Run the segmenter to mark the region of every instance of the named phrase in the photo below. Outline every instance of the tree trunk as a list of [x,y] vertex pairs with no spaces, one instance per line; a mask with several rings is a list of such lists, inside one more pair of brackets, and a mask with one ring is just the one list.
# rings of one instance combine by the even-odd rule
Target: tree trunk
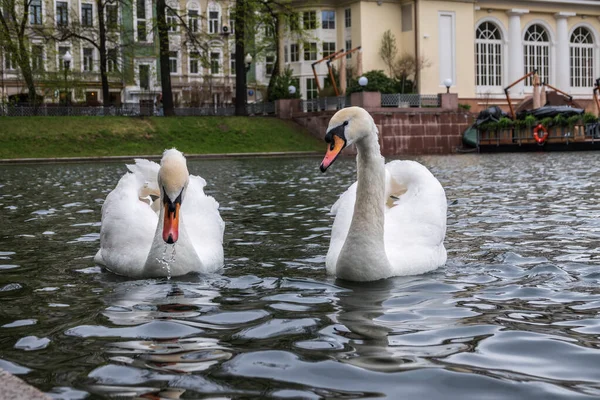
[[280,49],[279,42],[280,38],[279,23],[279,17],[274,17],[275,30],[274,28],[275,35],[274,39],[276,46],[276,53],[274,67],[268,84],[267,91],[267,100],[272,102],[272,92],[276,81],[278,76],[283,72],[280,68],[280,61],[283,57],[283,54],[280,53]]
[[246,75],[247,73],[244,61],[245,55],[245,47],[244,43],[245,33],[246,9],[246,0],[237,0],[235,4],[235,49],[236,71],[236,90],[235,115],[239,116],[243,116],[247,115],[247,109],[246,105],[247,101],[247,86]]
[[102,89],[103,105],[105,109],[110,106],[109,102],[110,102],[109,86],[107,74],[107,60],[106,37],[106,22],[104,16],[104,11],[103,0],[97,0],[96,2],[98,13],[99,35],[100,70]]
[[157,0],[157,22],[159,46],[160,72],[162,92],[162,97],[164,116],[166,117],[175,115],[174,108],[170,74],[169,55],[169,42],[168,27],[166,21],[166,0]]
[[21,73],[28,89],[28,100],[30,105],[37,107],[37,100],[35,84],[31,67],[29,54],[23,37],[18,37],[18,53],[17,55],[19,67],[21,69]]

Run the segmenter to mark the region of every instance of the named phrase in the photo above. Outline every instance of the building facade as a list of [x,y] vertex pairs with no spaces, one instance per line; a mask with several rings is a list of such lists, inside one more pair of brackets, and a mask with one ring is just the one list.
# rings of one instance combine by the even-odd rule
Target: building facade
[[[360,46],[361,55],[354,53],[332,62],[335,67],[344,69],[347,76],[356,77],[359,71],[388,70],[379,53],[383,35],[388,29],[395,36],[399,55],[409,55],[424,62],[416,77],[418,93],[435,94],[446,90],[444,83],[449,78],[452,83],[450,90],[457,93],[462,100],[483,103],[504,97],[504,88],[532,70],[537,70],[542,80],[578,98],[591,98],[595,79],[600,77],[600,0],[324,0],[309,2],[293,0],[291,4],[298,12],[298,16],[279,28],[279,68],[290,68],[297,79],[303,99],[317,97],[328,73],[326,62],[316,64],[317,79],[313,74],[312,64],[339,50],[349,50]],[[169,5],[177,14],[167,14],[167,20],[172,26],[170,33],[170,65],[175,104],[196,105],[232,102],[235,91],[234,23],[231,17],[234,0],[169,0]],[[98,50],[86,40],[47,41],[35,31],[38,27],[59,28],[73,18],[91,30],[97,25],[98,11],[94,0],[31,0],[29,23],[32,51],[32,64],[40,79],[40,93],[48,102],[57,101],[66,90],[78,101],[104,101],[100,88]],[[109,57],[110,102],[136,104],[142,101],[154,101],[160,93],[158,46],[153,25],[156,15],[152,0],[134,0],[130,3],[116,1],[107,5],[105,17],[110,28]],[[260,100],[261,89],[267,86],[277,58],[273,49],[254,56],[249,75],[248,93],[250,102]],[[3,99],[26,91],[13,57],[3,51],[0,74]],[[527,79],[511,89],[511,96],[521,98],[533,92],[531,80]],[[67,50],[73,55],[68,77],[63,79],[64,66],[61,60]],[[177,25],[178,18],[183,18],[190,28],[191,36]],[[264,28],[259,34],[267,37],[275,33]],[[253,53],[252,44],[247,44],[248,52]]]

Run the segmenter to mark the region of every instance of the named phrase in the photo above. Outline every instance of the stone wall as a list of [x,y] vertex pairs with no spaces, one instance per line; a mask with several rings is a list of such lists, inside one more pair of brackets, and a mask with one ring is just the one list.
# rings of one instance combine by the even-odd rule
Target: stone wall
[[[387,155],[414,154],[448,154],[456,152],[462,141],[462,134],[473,122],[473,116],[466,112],[450,111],[439,109],[402,109],[376,108],[368,110],[372,115],[380,133],[380,142],[382,154]],[[312,113],[294,113],[293,118],[296,122],[305,127],[314,135],[323,139],[329,122],[335,111],[323,111]]]

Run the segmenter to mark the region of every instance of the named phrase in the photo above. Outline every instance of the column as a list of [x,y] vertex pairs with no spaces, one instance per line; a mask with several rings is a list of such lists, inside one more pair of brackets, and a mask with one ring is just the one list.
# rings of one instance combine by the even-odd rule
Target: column
[[[521,9],[512,9],[506,12],[509,16],[508,29],[508,80],[506,83],[506,87],[520,78],[525,74],[524,69],[524,61],[522,37],[521,24],[521,15],[529,12],[529,10]],[[522,95],[524,86],[523,82],[521,82],[510,89],[511,94],[516,95]]]
[[554,15],[556,19],[557,25],[556,56],[554,57],[556,69],[555,74],[556,80],[555,84],[557,88],[567,92],[570,90],[570,56],[569,47],[568,26],[567,19],[577,14],[570,12],[559,12]]

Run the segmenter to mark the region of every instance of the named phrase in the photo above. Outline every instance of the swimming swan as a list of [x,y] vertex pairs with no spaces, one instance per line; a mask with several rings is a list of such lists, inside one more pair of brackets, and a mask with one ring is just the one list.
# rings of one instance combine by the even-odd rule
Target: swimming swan
[[218,271],[223,265],[223,239],[224,225],[218,210],[219,205],[213,198],[204,194],[203,187],[207,184],[203,178],[189,174],[185,158],[181,152],[171,149],[164,152],[160,165],[148,160],[136,159],[134,165],[127,165],[130,172],[122,177],[113,191],[109,193],[102,207],[102,217],[100,239],[100,248],[93,260],[117,274],[137,278],[175,276],[184,275],[191,272],[208,273]]
[[326,271],[342,279],[356,281],[372,281],[395,276],[425,273],[446,263],[447,255],[443,242],[445,237],[447,204],[444,190],[439,182],[426,167],[414,161],[393,161],[386,164],[380,153],[377,128],[369,113],[360,107],[350,107],[338,111],[330,120],[325,139],[329,146],[320,168],[323,173],[330,166],[345,147],[355,143],[357,151],[357,179],[332,207],[332,213],[336,215],[332,228],[330,246],[326,259]]

